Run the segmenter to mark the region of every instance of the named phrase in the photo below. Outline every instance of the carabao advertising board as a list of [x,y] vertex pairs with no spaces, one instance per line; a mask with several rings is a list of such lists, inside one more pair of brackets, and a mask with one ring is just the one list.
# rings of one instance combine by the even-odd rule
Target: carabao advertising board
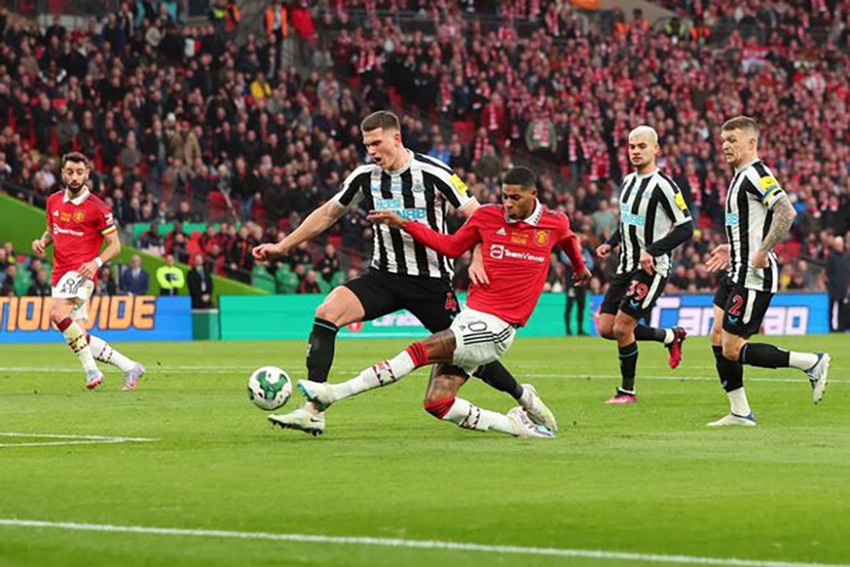
[[[278,295],[274,296],[225,296],[221,298],[221,337],[225,340],[304,340],[310,333],[315,310],[325,297],[320,295]],[[826,294],[814,293],[782,293],[774,297],[763,323],[763,331],[767,334],[811,334],[828,332],[828,300]],[[657,326],[683,326],[692,337],[709,335],[713,319],[712,296],[708,294],[690,295],[668,295],[661,298],[651,316],[650,324]],[[416,338],[429,334],[409,312],[402,311],[381,317],[373,321],[353,324],[340,330],[339,338]],[[565,335],[564,313],[566,294],[546,294],[542,295],[533,315],[519,336],[555,337]],[[595,322],[602,295],[592,295],[588,296],[585,332],[596,335]],[[465,303],[465,295],[460,295],[461,304]]]
[[[87,330],[108,341],[140,341],[151,340],[172,341],[192,339],[191,304],[189,297],[120,296],[95,296],[89,300]],[[0,343],[30,343],[63,341],[63,335],[53,328],[50,320],[51,298],[33,297],[0,297]]]

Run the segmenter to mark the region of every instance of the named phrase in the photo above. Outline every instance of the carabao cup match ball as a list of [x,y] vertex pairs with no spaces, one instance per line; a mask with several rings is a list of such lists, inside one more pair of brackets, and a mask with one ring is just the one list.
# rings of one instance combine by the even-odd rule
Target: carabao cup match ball
[[276,410],[285,404],[291,395],[292,391],[292,383],[285,370],[272,366],[264,366],[254,371],[251,375],[248,382],[248,391],[249,399],[260,409],[268,411]]

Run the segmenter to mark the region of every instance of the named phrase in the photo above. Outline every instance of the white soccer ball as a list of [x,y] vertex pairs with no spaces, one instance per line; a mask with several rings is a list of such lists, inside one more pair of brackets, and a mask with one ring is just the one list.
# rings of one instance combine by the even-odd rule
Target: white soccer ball
[[271,366],[264,366],[254,371],[251,375],[248,382],[248,397],[259,408],[266,411],[273,411],[283,406],[291,396],[292,390],[292,384],[291,380],[285,371],[277,367]]

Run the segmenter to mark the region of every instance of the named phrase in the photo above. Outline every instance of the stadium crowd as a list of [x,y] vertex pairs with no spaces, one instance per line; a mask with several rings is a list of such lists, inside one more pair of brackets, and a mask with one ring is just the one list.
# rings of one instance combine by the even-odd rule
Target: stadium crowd
[[[350,212],[334,230],[326,246],[306,247],[270,266],[255,266],[249,252],[253,243],[275,240],[338,189],[342,179],[364,159],[358,127],[362,114],[377,107],[401,110],[406,145],[452,165],[482,202],[497,202],[499,173],[512,162],[531,160],[540,172],[541,201],[566,211],[583,238],[587,254],[614,229],[617,221],[616,186],[628,167],[623,141],[631,126],[649,122],[660,132],[664,158],[660,162],[681,186],[700,225],[696,237],[683,251],[670,285],[679,290],[709,290],[714,282],[701,266],[708,249],[722,240],[722,204],[730,172],[718,154],[717,126],[730,114],[747,113],[759,117],[764,127],[763,153],[789,191],[800,214],[791,239],[782,247],[784,289],[824,289],[822,270],[811,269],[826,262],[831,238],[850,229],[850,89],[843,77],[848,64],[846,14],[822,11],[819,3],[791,1],[765,8],[744,2],[729,10],[687,2],[677,18],[652,27],[636,13],[629,19],[613,11],[590,19],[561,1],[496,2],[336,1],[311,14],[301,3],[271,4],[266,34],[238,44],[230,34],[239,21],[189,26],[169,14],[168,3],[127,4],[100,24],[68,31],[57,22],[43,28],[0,9],[0,180],[42,199],[59,184],[57,155],[75,148],[94,158],[94,188],[112,206],[119,225],[149,224],[136,241],[141,247],[186,262],[202,252],[210,271],[284,292],[322,290],[367,261],[372,232],[361,211]],[[329,68],[299,72],[284,63],[284,42],[295,38]],[[567,267],[556,261],[548,285],[556,291],[566,286]],[[592,290],[603,289],[614,267],[595,264]],[[160,223],[209,223],[213,226],[187,232],[176,226],[160,233]],[[462,261],[455,282],[460,290],[469,282]]]

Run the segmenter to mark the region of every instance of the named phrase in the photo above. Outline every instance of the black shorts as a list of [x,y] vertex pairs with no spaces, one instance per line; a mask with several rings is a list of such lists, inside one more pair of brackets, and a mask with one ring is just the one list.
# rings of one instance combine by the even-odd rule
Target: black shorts
[[649,316],[657,300],[663,293],[667,279],[657,273],[650,275],[641,269],[629,273],[615,275],[611,282],[602,302],[600,309],[601,314],[616,315],[617,311],[621,311],[637,320]]
[[722,328],[728,333],[745,338],[758,334],[764,317],[769,306],[773,293],[748,289],[723,277],[715,294],[713,302],[715,306],[720,307],[724,312]]
[[453,320],[460,310],[457,298],[449,282],[441,279],[398,275],[371,269],[364,274],[343,284],[357,296],[365,311],[364,321],[369,321],[405,308],[411,313],[432,333],[438,332],[449,328]]

